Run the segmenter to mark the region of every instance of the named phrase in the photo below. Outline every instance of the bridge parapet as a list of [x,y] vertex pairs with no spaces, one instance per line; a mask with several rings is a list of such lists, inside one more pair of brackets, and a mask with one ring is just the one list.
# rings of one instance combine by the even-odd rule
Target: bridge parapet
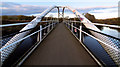
[[[32,22],[26,23],[20,24],[22,23],[16,24],[12,24],[4,25],[0,25],[0,27],[5,27],[10,26],[14,25],[13,26],[17,25],[21,25],[28,24],[18,32],[21,32],[19,33],[14,36],[0,49],[1,54],[2,58],[1,56],[2,62],[2,64],[5,60],[6,59],[7,59],[9,55],[13,52],[20,42],[25,39],[41,31],[41,30],[35,32],[30,35],[26,36],[26,35],[30,33],[31,29],[33,29],[37,26],[40,21],[41,23],[42,18],[48,14],[52,9],[57,8],[57,6],[53,6],[49,8],[44,11],[38,16],[31,21]],[[56,24],[50,24],[48,27],[50,26],[51,27],[51,25],[55,25]],[[42,28],[42,26],[39,27]],[[52,26],[53,29],[54,26]],[[59,13],[59,8],[58,11]],[[39,37],[38,39],[40,39]]]
[[[84,37],[82,35],[84,34],[89,36],[98,41],[108,54],[114,61],[117,65],[120,65],[120,54],[119,56],[120,52],[120,39],[109,35],[103,33],[99,31],[98,31],[88,28],[81,26],[85,23],[83,21],[83,23],[79,21],[71,21],[67,20],[69,21],[65,20],[64,22],[66,25],[76,37],[77,39],[78,37],[79,41],[83,43],[83,41]],[[110,25],[111,26],[107,25],[104,25],[98,24],[97,25],[106,26],[118,28],[120,27],[118,26],[119,27],[112,25],[114,26]],[[84,31],[85,30],[86,30],[90,31],[92,34],[92,35]],[[96,25],[96,24],[92,23],[88,23],[86,24],[91,24]],[[74,24],[77,23],[79,24]],[[81,29],[85,29],[83,30]]]
[[[41,42],[45,37],[47,34],[48,36],[48,33],[60,22],[58,20],[52,19],[53,20],[48,20],[39,22],[37,26],[39,27],[38,30],[30,34],[23,37],[24,38],[19,39],[19,35],[24,33],[29,32],[35,29],[33,28],[27,30],[16,32],[16,36],[15,34],[11,34],[7,36],[8,38],[8,36],[11,38],[8,40],[12,40],[10,41],[7,40],[9,42],[5,42],[10,44],[2,46],[1,50],[0,48],[1,57],[2,65],[6,59],[10,56],[13,51],[14,53],[14,51],[17,47],[18,46],[21,44],[19,43],[30,37],[36,34],[38,34],[37,37],[37,42]],[[14,26],[19,25],[17,24],[13,24],[15,25],[7,24],[9,25],[4,25],[0,27]],[[5,41],[7,39],[3,40]],[[7,37],[3,37],[5,38]]]

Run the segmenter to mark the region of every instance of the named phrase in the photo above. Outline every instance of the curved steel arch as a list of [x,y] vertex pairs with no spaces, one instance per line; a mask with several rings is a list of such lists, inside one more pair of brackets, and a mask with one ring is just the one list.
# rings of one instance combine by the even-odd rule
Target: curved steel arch
[[[24,31],[29,29],[35,28],[37,24],[41,21],[42,17],[46,16],[50,11],[53,10],[54,8],[58,8],[58,12],[59,12],[59,7],[56,6],[53,6],[49,8],[42,12],[41,14],[34,19],[23,28],[21,29],[20,32],[22,31]],[[4,53],[4,51],[6,51],[6,50],[3,50],[3,48],[4,48],[10,44],[14,43],[16,41],[26,36],[26,35],[30,33],[30,31],[27,31],[22,33],[16,34],[15,36],[13,36],[13,38],[10,39],[4,46],[1,48],[2,50],[0,52],[1,52],[1,54]],[[2,55],[1,55],[2,59],[4,59],[2,62],[4,62],[5,59],[10,55],[14,50],[16,48],[16,46],[18,46],[18,43],[15,44],[11,46],[14,46],[11,51],[9,51],[9,53],[7,53],[7,56],[3,58]],[[20,43],[20,42],[19,42]],[[8,51],[8,50],[7,51]]]
[[[25,30],[30,29],[36,27],[37,24],[41,21],[42,17],[46,16],[49,12],[55,8],[57,8],[59,7],[56,6],[52,6],[54,7],[51,7],[42,12],[41,14],[34,19],[23,28],[20,30],[20,32]],[[14,38],[16,40],[17,40],[21,38],[22,38],[30,32],[26,32],[19,34],[15,35],[12,39],[5,44],[5,46],[9,45],[9,44],[13,43]],[[59,11],[59,9],[58,9],[58,13]],[[17,38],[16,39],[16,37],[17,37]],[[3,45],[3,47],[4,47],[4,46]]]

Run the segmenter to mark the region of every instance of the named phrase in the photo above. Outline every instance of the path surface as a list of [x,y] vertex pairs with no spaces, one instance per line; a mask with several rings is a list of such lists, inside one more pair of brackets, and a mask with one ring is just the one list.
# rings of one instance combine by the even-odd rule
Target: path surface
[[26,60],[23,64],[24,65],[97,65],[97,64],[92,58],[86,51],[79,42],[65,26],[63,23],[61,23],[56,26],[56,27],[44,40],[36,49]]

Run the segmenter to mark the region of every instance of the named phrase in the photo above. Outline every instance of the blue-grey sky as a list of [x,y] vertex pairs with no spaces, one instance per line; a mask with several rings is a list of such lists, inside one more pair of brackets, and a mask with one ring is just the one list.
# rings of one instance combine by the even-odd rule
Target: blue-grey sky
[[2,0],[2,2],[13,2],[21,4],[30,5],[41,5],[48,6],[57,5],[61,5],[65,6],[63,5],[67,6],[71,6],[75,8],[75,7],[78,8],[84,7],[82,8],[86,7],[90,7],[103,6],[114,6],[118,5],[119,0]]
[[103,6],[117,6],[119,4],[116,2],[18,2],[21,4],[32,5],[36,5],[49,6],[57,5],[60,6],[72,6],[74,8],[83,8],[90,7]]
[[23,15],[27,15],[31,14],[40,13],[46,9],[50,6],[58,5],[59,6],[70,6],[78,10],[79,11],[83,12],[87,12],[94,9],[100,9],[112,7],[117,7],[118,5],[118,1],[120,0],[106,0],[102,1],[98,0],[81,0],[83,1],[77,0],[2,0],[2,8],[0,6],[0,9],[2,9],[2,13],[4,15],[18,15],[22,14]]

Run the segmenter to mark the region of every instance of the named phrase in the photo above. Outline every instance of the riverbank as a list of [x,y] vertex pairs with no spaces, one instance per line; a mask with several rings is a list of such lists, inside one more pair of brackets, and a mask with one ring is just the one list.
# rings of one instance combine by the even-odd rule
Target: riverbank
[[120,18],[111,18],[107,19],[95,19],[97,20],[93,22],[97,23],[108,24],[112,25],[116,25],[120,26]]
[[[2,20],[2,24],[6,24],[19,23],[29,22],[33,19],[31,18],[34,18],[34,16],[29,16],[29,17],[21,15],[17,16],[3,16]],[[119,25],[120,27],[120,18],[116,18],[104,19],[97,19],[93,16],[95,15],[87,14],[85,15],[86,17],[87,18],[94,23],[99,23],[106,24],[115,25]],[[20,25],[22,26],[7,27],[2,28],[2,32],[3,36],[6,35],[16,32],[22,29],[25,25]],[[52,17],[47,17],[48,20],[52,19],[50,18]],[[71,20],[74,20],[72,17]],[[120,31],[119,29],[116,30]],[[45,19],[46,18],[42,19],[45,20]],[[61,18],[60,20],[62,20]],[[78,20],[77,18],[76,20]],[[29,18],[29,19],[28,20],[28,18]]]
[[114,18],[102,19],[96,19],[95,16],[88,13],[86,13],[85,16],[87,18],[92,22],[95,23],[99,23],[112,25],[116,25],[120,26],[120,17],[118,18]]

